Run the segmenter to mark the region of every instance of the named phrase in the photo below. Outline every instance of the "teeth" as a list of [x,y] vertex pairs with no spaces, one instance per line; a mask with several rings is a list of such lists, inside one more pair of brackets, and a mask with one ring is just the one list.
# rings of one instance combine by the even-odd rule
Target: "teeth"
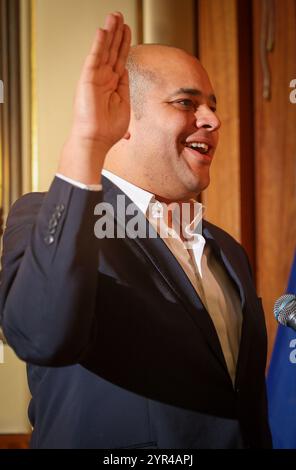
[[198,149],[202,151],[202,153],[207,153],[209,149],[209,148],[208,144],[199,142],[191,142],[193,143],[188,143],[187,146],[194,149]]

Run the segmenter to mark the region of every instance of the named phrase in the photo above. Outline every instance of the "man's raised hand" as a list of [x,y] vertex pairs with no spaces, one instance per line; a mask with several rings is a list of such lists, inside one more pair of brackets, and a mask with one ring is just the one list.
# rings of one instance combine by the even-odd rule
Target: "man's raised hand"
[[125,66],[130,46],[130,40],[131,36],[129,27],[123,23],[123,17],[119,12],[107,16],[104,29],[98,29],[90,52],[85,62],[77,89],[75,101],[74,129],[81,137],[103,142],[110,147],[124,136],[128,126],[130,113],[128,75]]
[[108,15],[103,29],[97,30],[90,52],[85,61],[76,91],[74,109],[74,118],[71,133],[63,150],[58,171],[68,177],[89,183],[96,182],[106,154],[114,144],[124,136],[128,128],[130,116],[130,107],[128,74],[125,67],[130,47],[131,37],[130,28],[125,24],[121,13],[116,12]]

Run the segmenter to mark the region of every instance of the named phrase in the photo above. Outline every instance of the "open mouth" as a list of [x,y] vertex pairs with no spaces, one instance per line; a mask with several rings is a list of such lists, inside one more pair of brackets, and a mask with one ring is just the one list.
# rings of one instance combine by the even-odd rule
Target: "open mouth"
[[208,144],[204,142],[200,142],[196,141],[197,142],[186,142],[184,143],[185,147],[192,149],[194,151],[199,153],[203,155],[209,155],[210,149],[211,151],[211,146]]

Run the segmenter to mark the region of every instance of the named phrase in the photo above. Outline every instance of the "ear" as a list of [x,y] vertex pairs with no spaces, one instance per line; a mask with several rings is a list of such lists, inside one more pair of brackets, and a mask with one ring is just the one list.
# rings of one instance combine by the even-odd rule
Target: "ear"
[[131,136],[130,132],[128,131],[124,134],[123,139],[129,140]]

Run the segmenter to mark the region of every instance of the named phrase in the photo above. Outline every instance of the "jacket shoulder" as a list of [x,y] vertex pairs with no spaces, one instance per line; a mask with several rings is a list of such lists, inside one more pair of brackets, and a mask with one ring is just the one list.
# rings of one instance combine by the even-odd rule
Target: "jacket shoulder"
[[14,203],[11,207],[7,217],[3,237],[3,246],[6,247],[8,238],[11,242],[15,241],[19,243],[19,235],[22,233],[25,239],[26,238],[25,234],[29,235],[32,227],[36,220],[46,193],[39,193],[36,192],[32,193],[28,193],[22,196],[17,200]]
[[248,255],[244,247],[231,235],[227,232],[221,228],[210,222],[203,220],[203,228],[208,230],[214,238],[215,240],[221,248],[226,250],[228,253],[232,253],[232,258],[235,257],[238,262],[246,263],[250,272],[252,277],[254,277],[253,272]]
[[9,215],[14,214],[15,214],[15,212],[21,211],[31,208],[29,209],[33,210],[40,207],[43,201],[46,194],[46,192],[30,192],[32,193],[27,193],[23,195],[13,203],[10,209],[9,214]]
[[232,244],[238,248],[240,248],[244,250],[243,246],[231,235],[223,229],[212,223],[206,220],[203,220],[203,226],[210,231],[217,240],[223,239],[223,241]]

